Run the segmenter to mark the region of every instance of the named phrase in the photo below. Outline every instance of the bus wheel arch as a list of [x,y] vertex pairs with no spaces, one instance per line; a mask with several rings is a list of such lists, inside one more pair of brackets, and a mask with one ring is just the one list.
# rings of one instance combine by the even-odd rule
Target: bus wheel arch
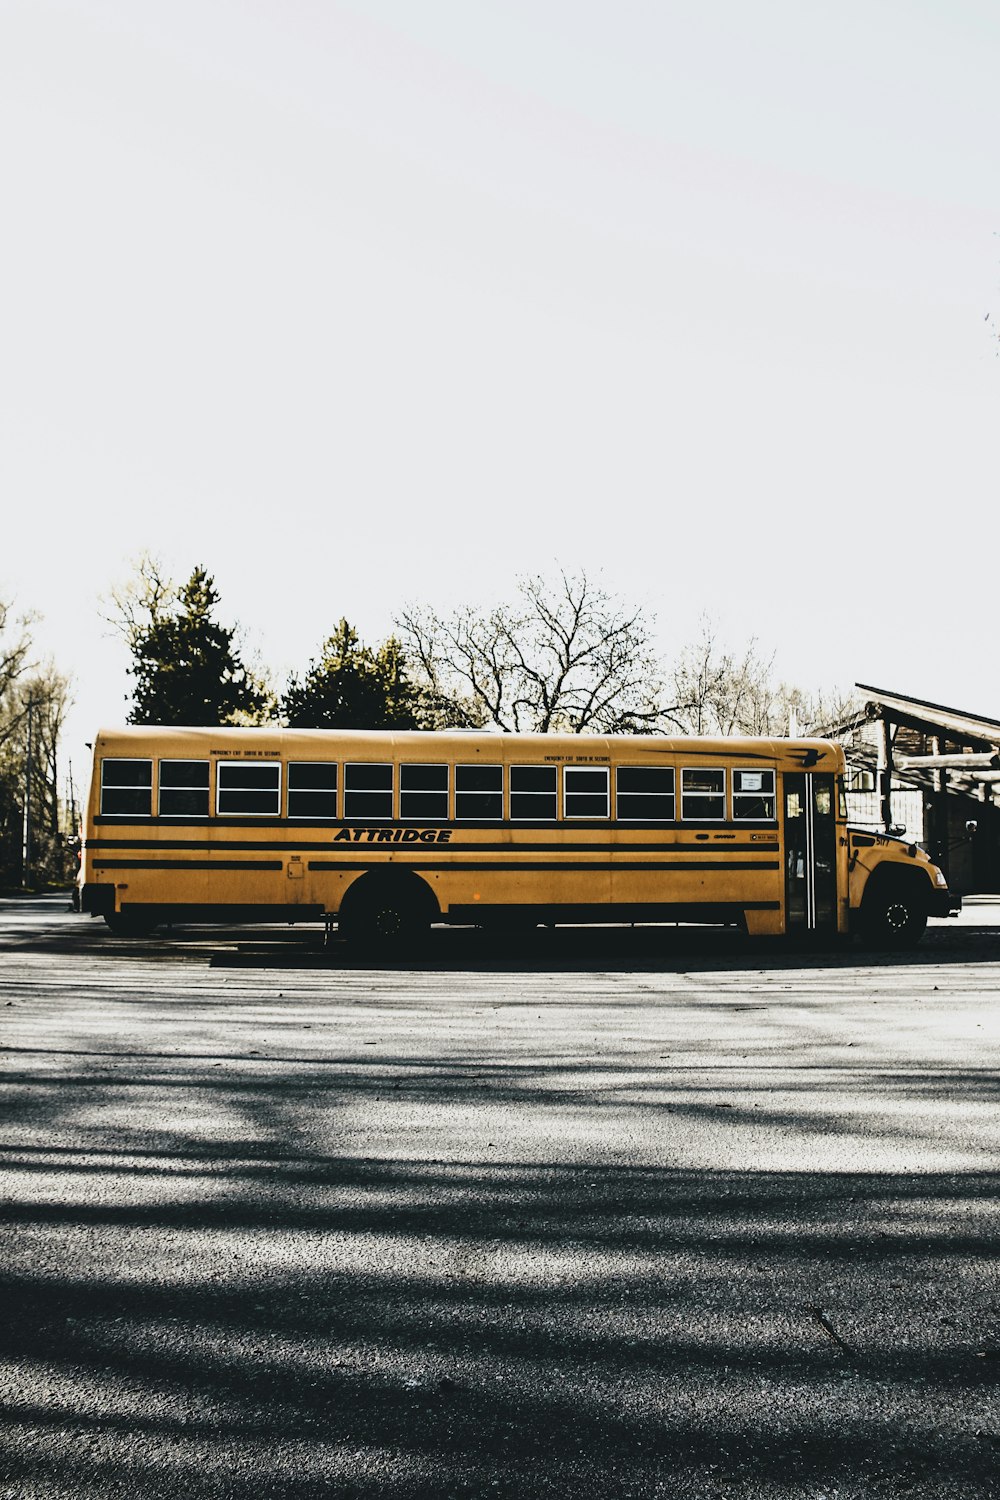
[[347,890],[338,911],[338,932],[352,945],[396,949],[419,940],[440,916],[438,902],[427,882],[413,871],[369,871],[356,879]]
[[876,869],[865,886],[860,909],[860,932],[866,946],[901,949],[916,945],[925,929],[930,905],[930,890],[927,882],[918,872],[885,865]]

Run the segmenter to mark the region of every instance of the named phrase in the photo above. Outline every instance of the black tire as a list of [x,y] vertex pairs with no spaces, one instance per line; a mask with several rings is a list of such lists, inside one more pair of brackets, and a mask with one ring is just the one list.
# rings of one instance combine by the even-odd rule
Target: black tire
[[396,954],[414,948],[428,933],[431,918],[427,901],[423,899],[418,882],[415,888],[403,881],[366,881],[355,891],[350,892],[338,916],[338,932],[352,947],[376,954]]
[[926,927],[928,912],[928,898],[914,880],[896,880],[881,882],[877,888],[866,892],[862,907],[862,933],[866,946],[874,948],[901,949],[912,947],[918,942]]

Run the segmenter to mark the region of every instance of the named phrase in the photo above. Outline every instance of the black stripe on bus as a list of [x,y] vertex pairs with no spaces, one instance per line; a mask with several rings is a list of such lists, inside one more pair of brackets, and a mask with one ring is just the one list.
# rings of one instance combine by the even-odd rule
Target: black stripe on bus
[[610,829],[627,832],[674,830],[680,832],[745,833],[748,829],[777,834],[776,819],[742,819],[738,821],[669,819],[643,822],[638,820],[605,818],[596,820],[577,819],[493,820],[484,823],[462,820],[423,823],[415,819],[407,822],[336,818],[319,820],[291,819],[265,814],[254,817],[173,817],[97,814],[93,824],[115,828],[134,827],[178,830],[186,828],[217,828],[252,831],[279,829],[327,831],[340,828],[365,829],[372,827],[390,830],[418,827],[448,829],[458,832],[538,831],[583,832],[606,832]]
[[[780,868],[779,862],[771,860],[761,861],[718,860],[676,861],[533,861],[421,860],[419,864],[399,861],[362,860],[317,860],[307,862],[309,871],[354,871],[370,869],[442,870],[523,872],[590,871],[610,872],[628,870],[668,872],[735,870],[773,871]],[[248,860],[244,861],[179,860],[121,860],[94,860],[95,871],[121,869],[172,870],[230,870],[279,871],[284,868],[281,861]]]
[[118,859],[110,860],[98,858],[92,862],[96,871],[120,869],[222,870],[279,871],[284,868],[282,861],[252,860],[190,860],[176,859],[158,860]]
[[549,872],[567,871],[612,872],[628,870],[668,872],[739,870],[770,871],[781,869],[778,861],[701,860],[693,861],[523,861],[429,860],[418,863],[388,862],[359,859],[355,861],[308,861],[308,870],[313,871],[376,869],[404,869],[415,872],[426,870],[501,871],[511,873],[544,871]]
[[[465,843],[450,842],[439,847],[464,853],[544,853],[564,851],[568,853],[647,852],[706,853],[706,846],[657,842],[612,843],[607,840],[597,844],[559,841],[555,842],[484,843],[472,841]],[[287,840],[252,841],[231,840],[103,839],[86,841],[86,850],[190,850],[305,851],[326,852],[336,841],[305,840],[293,843]],[[778,840],[741,843],[726,841],[725,845],[707,846],[722,852],[764,852],[778,850]],[[416,852],[414,840],[407,841],[405,845],[367,839],[354,842],[342,841],[345,850],[376,848],[383,852],[395,851],[399,847]],[[438,848],[428,841],[427,848]]]

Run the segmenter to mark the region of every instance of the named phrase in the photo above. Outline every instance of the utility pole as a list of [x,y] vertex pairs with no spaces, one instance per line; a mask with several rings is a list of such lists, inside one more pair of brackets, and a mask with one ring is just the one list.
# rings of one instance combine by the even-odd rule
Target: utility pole
[[36,705],[34,700],[29,698],[26,705],[27,713],[27,738],[24,783],[23,836],[22,859],[22,889],[28,889],[31,881],[31,851],[32,835],[31,812],[31,784],[33,749],[33,711]]
[[79,885],[80,863],[82,855],[82,843],[77,824],[77,814],[72,763],[71,758],[68,763],[69,778],[68,783],[68,795],[70,814],[70,827],[69,834],[63,845],[63,873],[69,875],[72,885],[72,893],[71,910],[80,911],[80,894]]

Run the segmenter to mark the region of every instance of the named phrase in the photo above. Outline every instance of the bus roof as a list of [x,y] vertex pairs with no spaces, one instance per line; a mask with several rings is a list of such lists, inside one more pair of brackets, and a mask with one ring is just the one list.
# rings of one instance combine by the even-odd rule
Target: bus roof
[[840,768],[844,752],[837,741],[817,739],[635,735],[509,734],[487,730],[430,730],[290,729],[278,725],[254,727],[191,727],[142,725],[99,729],[94,745],[98,756],[203,758],[209,756],[239,757],[251,752],[309,759],[331,758],[330,745],[336,745],[335,759],[383,757],[410,759],[433,757],[456,760],[473,755],[480,759],[486,751],[498,760],[562,760],[682,757],[692,755],[747,759],[757,757],[794,767]]

